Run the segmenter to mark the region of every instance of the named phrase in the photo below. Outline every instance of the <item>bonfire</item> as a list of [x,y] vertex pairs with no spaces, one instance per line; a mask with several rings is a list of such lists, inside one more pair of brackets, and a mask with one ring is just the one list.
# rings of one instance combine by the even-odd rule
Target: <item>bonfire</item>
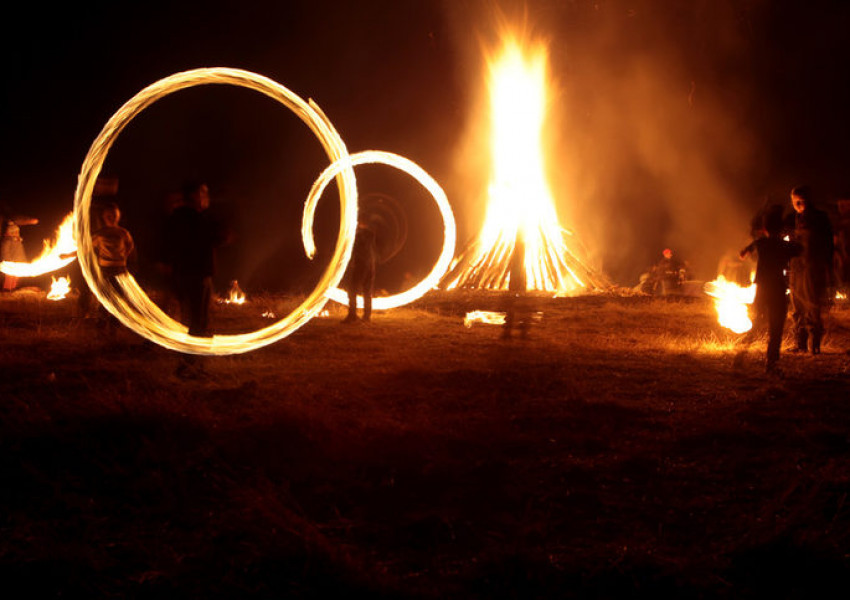
[[478,236],[455,261],[443,281],[445,289],[467,288],[508,290],[510,276],[509,267],[518,236],[525,240],[525,269],[527,289],[567,294],[609,287],[610,283],[606,277],[592,268],[580,256],[572,233],[561,226],[545,173],[545,157],[542,134],[546,119],[547,95],[546,76],[547,53],[545,45],[539,43],[524,47],[516,37],[508,36],[496,58],[489,62],[489,93],[491,124],[491,171],[484,224]]

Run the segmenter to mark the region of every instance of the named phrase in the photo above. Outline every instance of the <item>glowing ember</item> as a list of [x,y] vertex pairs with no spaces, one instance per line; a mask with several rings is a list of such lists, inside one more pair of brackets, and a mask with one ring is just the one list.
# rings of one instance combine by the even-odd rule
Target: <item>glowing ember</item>
[[77,247],[74,237],[74,213],[69,213],[59,227],[53,240],[45,240],[43,250],[40,256],[30,263],[4,262],[0,263],[0,272],[19,277],[30,277],[37,276],[52,272],[65,266],[75,260],[75,255],[64,258],[61,256],[76,253]]
[[464,316],[464,326],[467,328],[471,328],[472,324],[477,322],[486,324],[501,325],[505,325],[506,313],[504,312],[478,311],[471,311]]
[[847,295],[846,294],[841,292],[842,291],[837,291],[835,297],[836,300],[845,300],[847,299]]
[[736,333],[743,333],[749,331],[752,327],[752,323],[748,313],[748,305],[752,304],[755,296],[756,285],[752,283],[748,287],[743,287],[733,282],[727,281],[723,275],[719,275],[717,279],[705,284],[705,293],[715,298],[715,306],[720,324]]
[[70,277],[61,277],[58,279],[51,277],[52,281],[50,289],[47,295],[47,299],[56,301],[64,299],[70,291]]
[[491,173],[485,222],[477,240],[458,258],[444,282],[448,289],[459,287],[507,290],[509,283],[509,266],[518,232],[522,233],[526,247],[524,264],[528,289],[565,293],[608,286],[609,282],[583,262],[567,245],[565,238],[571,234],[559,225],[555,204],[545,177],[545,164],[542,137],[548,99],[546,88],[546,47],[538,43],[526,51],[515,38],[509,37],[496,60],[490,62],[491,150]]

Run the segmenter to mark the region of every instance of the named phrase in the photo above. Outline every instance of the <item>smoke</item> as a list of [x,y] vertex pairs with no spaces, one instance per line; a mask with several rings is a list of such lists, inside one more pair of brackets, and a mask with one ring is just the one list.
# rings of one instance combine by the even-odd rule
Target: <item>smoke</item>
[[502,23],[509,22],[531,39],[548,39],[550,54],[551,104],[547,143],[550,181],[563,225],[576,232],[597,264],[623,286],[635,283],[641,271],[660,258],[662,249],[668,246],[690,263],[697,277],[714,278],[721,255],[746,243],[753,205],[759,202],[754,178],[764,170],[762,150],[752,123],[759,106],[754,88],[753,33],[750,26],[760,4],[728,1],[694,2],[552,2],[508,3],[476,2],[446,8],[464,58],[460,63],[473,91],[470,124],[457,152],[456,185],[465,188],[473,206],[458,212],[477,219],[483,210],[482,166],[486,103],[483,93],[484,59],[481,49],[491,44]]

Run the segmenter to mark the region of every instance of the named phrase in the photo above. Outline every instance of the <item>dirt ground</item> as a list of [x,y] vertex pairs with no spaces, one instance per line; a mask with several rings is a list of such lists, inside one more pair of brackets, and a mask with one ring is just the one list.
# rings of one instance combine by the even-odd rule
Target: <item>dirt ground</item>
[[[605,295],[533,299],[534,322],[527,338],[502,339],[499,326],[462,323],[466,311],[499,309],[498,295],[436,292],[412,307],[376,315],[371,325],[343,325],[339,307],[274,345],[239,356],[204,359],[207,376],[192,380],[176,377],[181,358],[121,328],[114,337],[94,319],[76,319],[70,301],[50,302],[36,292],[20,292],[0,298],[0,575],[8,589],[28,589],[27,597],[338,597],[356,593],[374,598],[761,598],[843,597],[850,586],[850,309],[832,309],[822,356],[782,354],[782,375],[763,373],[764,342],[755,343],[737,367],[738,337],[719,328],[709,299],[669,300]],[[223,330],[251,329],[268,322],[261,314],[285,311],[293,300],[261,295],[240,306],[217,305],[214,322]]]

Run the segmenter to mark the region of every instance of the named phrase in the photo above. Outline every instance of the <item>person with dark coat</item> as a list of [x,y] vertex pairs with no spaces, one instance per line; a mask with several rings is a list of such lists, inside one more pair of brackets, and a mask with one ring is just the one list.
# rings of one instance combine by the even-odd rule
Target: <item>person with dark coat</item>
[[764,216],[763,223],[764,237],[759,237],[740,252],[741,259],[754,252],[757,256],[757,263],[755,279],[756,293],[753,305],[756,313],[756,323],[749,336],[749,342],[756,331],[767,327],[768,333],[766,368],[769,373],[774,370],[779,358],[784,326],[787,314],[787,293],[788,286],[786,274],[790,260],[801,253],[802,249],[799,244],[782,239],[783,218],[781,206],[777,205],[768,211]]
[[213,279],[216,263],[216,250],[227,240],[224,231],[208,212],[210,201],[208,185],[201,182],[190,182],[184,188],[185,204],[174,210],[165,225],[168,243],[167,258],[170,267],[174,293],[180,303],[181,321],[188,326],[190,336],[210,337],[210,311],[213,293]]
[[795,352],[807,352],[810,339],[812,354],[820,354],[823,331],[823,313],[829,302],[828,291],[832,278],[834,243],[832,227],[828,215],[812,205],[812,194],[809,186],[797,186],[791,192],[791,200],[794,211],[787,219],[785,225],[790,239],[802,247],[801,254],[790,261],[789,277],[792,317],[796,342]]
[[376,235],[376,230],[372,223],[359,220],[357,228],[348,275],[348,314],[343,322],[348,323],[357,322],[357,296],[362,295],[363,305],[362,322],[370,322],[376,269],[378,258]]

